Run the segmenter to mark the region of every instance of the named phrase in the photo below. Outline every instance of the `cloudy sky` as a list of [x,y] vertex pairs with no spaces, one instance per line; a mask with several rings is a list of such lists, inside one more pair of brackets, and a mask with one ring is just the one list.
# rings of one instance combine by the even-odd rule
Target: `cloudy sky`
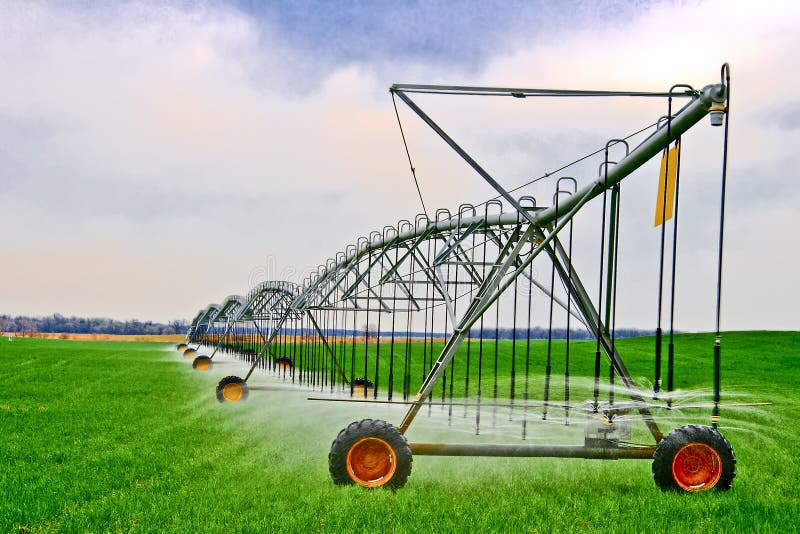
[[[795,65],[800,48],[800,9],[797,2],[616,2],[610,1],[344,2],[36,2],[0,2],[0,220],[2,235],[0,313],[38,315],[55,313],[160,321],[192,317],[198,309],[267,278],[296,280],[362,235],[420,211],[387,88],[394,82],[666,91],[673,83],[716,84],[722,61],[732,64],[733,88],[723,329],[798,329],[796,266],[800,261],[798,171],[800,167],[800,76]],[[517,185],[665,114],[664,103],[624,99],[514,107],[508,103],[420,97],[419,102],[506,185]],[[721,136],[705,122],[700,132],[685,140],[687,225],[680,299],[686,312],[679,326],[690,331],[713,328],[713,275]],[[429,209],[485,200],[492,191],[402,106],[401,115]],[[652,327],[652,296],[636,289],[657,267],[657,239],[652,229],[640,224],[625,244],[630,295],[625,326]],[[625,199],[625,209],[651,220],[654,177],[645,172]]]

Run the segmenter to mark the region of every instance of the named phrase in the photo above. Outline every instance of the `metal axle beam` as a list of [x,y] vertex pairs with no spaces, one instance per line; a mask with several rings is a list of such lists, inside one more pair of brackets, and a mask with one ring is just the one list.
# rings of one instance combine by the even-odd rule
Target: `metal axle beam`
[[499,457],[544,457],[567,458],[600,459],[614,460],[623,459],[645,459],[652,460],[656,447],[652,446],[620,447],[590,447],[583,445],[549,445],[527,444],[459,444],[437,443],[409,443],[413,455],[444,456],[476,456]]

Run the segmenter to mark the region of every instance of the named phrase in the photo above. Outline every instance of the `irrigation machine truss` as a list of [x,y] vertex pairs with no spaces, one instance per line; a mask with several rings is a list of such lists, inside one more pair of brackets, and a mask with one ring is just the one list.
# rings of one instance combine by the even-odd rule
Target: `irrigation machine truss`
[[[245,377],[225,376],[215,391],[221,403],[247,399],[248,381],[256,368],[278,376],[285,382],[323,394],[309,399],[406,406],[405,416],[396,425],[372,418],[348,424],[334,439],[328,460],[334,483],[401,488],[410,474],[413,455],[550,457],[653,460],[654,479],[661,488],[688,491],[730,488],[736,471],[733,449],[717,428],[720,402],[720,347],[719,324],[730,81],[728,64],[722,66],[721,81],[698,90],[680,83],[666,92],[590,91],[393,84],[392,101],[401,100],[494,189],[498,196],[479,205],[462,204],[454,213],[444,208],[373,232],[337,254],[299,285],[284,281],[262,282],[244,297],[232,296],[197,313],[187,333],[187,341],[177,346],[198,371],[210,371],[217,351],[228,352],[251,365]],[[519,98],[662,98],[668,113],[626,138],[613,139],[578,162],[593,159],[600,171],[593,178],[581,180],[560,174],[570,165],[543,176],[552,184],[553,201],[543,207],[531,196],[513,196],[520,188],[507,190],[424,112],[414,99],[418,93]],[[724,126],[718,253],[712,413],[710,426],[687,424],[664,435],[653,414],[673,407],[675,353],[673,335],[681,137],[709,114],[713,126]],[[660,153],[662,157],[656,217],[661,246],[654,379],[650,390],[636,383],[617,348],[616,317],[622,181]],[[408,443],[406,436],[423,407],[448,421],[468,421],[476,435],[500,422],[517,425],[517,436],[504,443]],[[576,224],[588,224],[598,232],[596,276],[588,287],[574,263],[573,231]],[[565,425],[583,423],[583,444],[558,445],[534,443],[535,425],[544,421]],[[592,340],[593,351],[574,350],[574,328],[583,328]],[[662,346],[668,335],[666,385],[662,384]],[[636,423],[651,443],[638,443],[630,436]],[[579,222],[593,200],[598,207],[590,223]],[[668,328],[662,329],[662,308],[669,299]],[[542,341],[533,340],[538,323],[541,334]]]

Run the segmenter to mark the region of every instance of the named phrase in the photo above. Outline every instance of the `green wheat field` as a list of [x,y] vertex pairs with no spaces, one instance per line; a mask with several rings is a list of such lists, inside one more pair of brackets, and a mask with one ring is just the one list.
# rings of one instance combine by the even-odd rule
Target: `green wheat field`
[[[772,402],[772,406],[724,407],[720,427],[737,454],[737,475],[731,491],[682,494],[660,491],[653,482],[649,460],[602,460],[415,457],[410,481],[398,492],[334,486],[327,471],[327,453],[335,434],[353,420],[382,417],[397,425],[404,414],[402,407],[306,400],[324,393],[297,389],[277,378],[255,373],[248,402],[222,405],[215,400],[214,387],[222,375],[242,373],[243,365],[223,357],[210,373],[196,373],[173,345],[154,343],[94,342],[0,338],[0,531],[16,533],[59,532],[585,532],[796,532],[800,515],[800,416],[800,332],[732,332],[723,334],[723,403]],[[424,410],[407,434],[410,440],[519,442],[518,424],[511,424],[504,413],[492,422],[490,409],[485,410],[480,438],[474,435],[474,414],[449,416],[439,406]],[[676,386],[684,392],[678,403],[707,403],[710,399],[712,334],[684,334],[677,337]],[[644,386],[652,375],[653,338],[618,340],[619,349],[635,378]],[[564,425],[555,413],[550,424],[530,424],[530,439],[550,443],[581,443],[581,424]],[[664,432],[688,423],[709,424],[710,408],[699,408],[656,414]],[[592,341],[573,344],[576,375],[591,369]],[[588,400],[577,378],[572,400]],[[541,389],[532,388],[531,399],[541,398]],[[634,422],[634,437],[646,438]],[[500,348],[501,367],[509,349]]]

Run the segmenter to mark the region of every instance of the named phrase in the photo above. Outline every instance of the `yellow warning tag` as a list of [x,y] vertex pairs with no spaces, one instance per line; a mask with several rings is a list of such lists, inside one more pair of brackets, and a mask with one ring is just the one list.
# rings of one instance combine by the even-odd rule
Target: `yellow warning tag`
[[662,157],[659,176],[654,223],[654,227],[657,227],[673,217],[674,204],[675,200],[675,188],[677,176],[678,158],[680,144],[669,149]]

